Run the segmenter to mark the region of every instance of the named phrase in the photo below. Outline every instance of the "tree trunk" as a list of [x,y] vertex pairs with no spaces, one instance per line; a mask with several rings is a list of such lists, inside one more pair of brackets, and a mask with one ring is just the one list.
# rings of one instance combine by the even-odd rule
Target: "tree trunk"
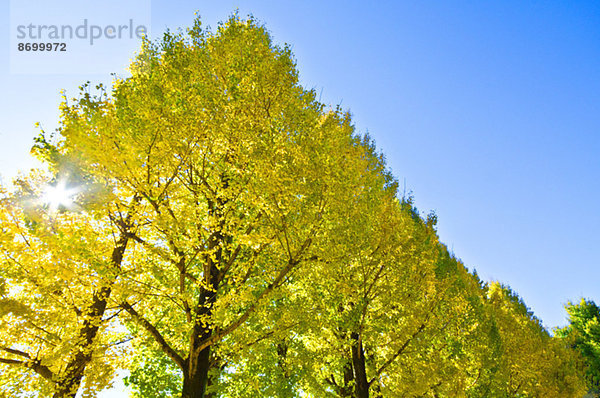
[[287,358],[288,347],[285,341],[282,341],[276,344],[277,360],[277,364],[280,369],[283,376],[286,380],[289,376],[287,366],[286,364]]
[[82,328],[79,333],[80,340],[76,346],[77,351],[71,359],[62,373],[59,378],[53,398],[75,397],[84,375],[85,369],[92,358],[93,348],[93,344],[101,323],[101,319],[106,309],[107,299],[111,293],[111,287],[103,287],[98,293],[94,294],[93,304],[88,309],[87,317]]
[[[207,398],[206,391],[209,379],[209,371],[211,366],[210,355],[210,346],[201,350],[197,349],[212,336],[213,330],[212,326],[206,321],[212,317],[212,307],[215,303],[219,284],[222,275],[219,268],[222,264],[223,258],[222,244],[230,242],[230,238],[223,235],[222,231],[224,227],[223,212],[226,200],[217,197],[216,201],[209,200],[209,212],[221,219],[219,227],[211,234],[208,240],[209,254],[205,257],[206,265],[204,272],[205,282],[209,288],[201,288],[197,305],[195,310],[196,316],[190,342],[190,349],[185,371],[182,390],[182,398]],[[222,175],[221,180],[223,192],[229,187],[228,178]],[[214,251],[214,260],[209,253]]]
[[[53,398],[75,398],[80,386],[86,368],[92,359],[93,355],[93,345],[99,330],[107,306],[107,302],[112,292],[112,285],[116,279],[112,279],[108,286],[102,287],[99,291],[94,293],[92,303],[84,312],[85,318],[84,322],[79,332],[78,341],[75,349],[76,351],[70,359],[65,369],[59,376],[55,388]],[[112,252],[112,265],[117,269],[120,267],[129,238],[123,233]]]
[[[195,356],[191,356],[188,360],[186,372],[184,374],[182,393],[182,398],[205,398],[207,383],[208,385],[208,372],[210,368],[210,346],[209,346],[199,352],[199,355]],[[198,339],[198,343],[202,340]]]
[[[197,316],[190,340],[190,347],[189,356],[187,360],[182,391],[182,398],[205,398],[207,383],[208,385],[208,374],[210,367],[210,346],[203,349],[199,350],[200,345],[210,338],[213,332],[212,328],[210,324],[204,323],[212,316],[212,307],[216,299],[216,292],[219,280],[219,268],[209,259],[208,276],[209,289],[202,288],[196,311]],[[221,256],[221,249],[217,249],[217,259],[220,260]],[[220,234],[215,234],[218,238],[216,241],[221,238]]]
[[369,384],[367,380],[366,367],[362,341],[359,334],[355,332],[351,332],[352,348],[351,346],[352,354],[352,360],[354,372],[355,388],[355,394],[356,398],[369,398]]

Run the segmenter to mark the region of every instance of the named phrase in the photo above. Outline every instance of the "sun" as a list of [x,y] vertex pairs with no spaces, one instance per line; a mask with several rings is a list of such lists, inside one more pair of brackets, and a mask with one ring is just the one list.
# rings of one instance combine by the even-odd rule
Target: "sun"
[[74,196],[80,191],[76,188],[67,188],[65,181],[60,181],[53,185],[46,186],[40,199],[43,204],[48,205],[51,210],[55,211],[62,207],[67,209],[73,206],[74,200]]

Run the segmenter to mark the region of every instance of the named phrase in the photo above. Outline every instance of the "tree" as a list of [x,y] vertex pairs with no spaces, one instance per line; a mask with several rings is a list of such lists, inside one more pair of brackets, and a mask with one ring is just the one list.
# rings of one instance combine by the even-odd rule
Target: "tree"
[[[119,270],[124,260],[129,240],[127,234],[132,225],[131,208],[117,211],[109,206],[87,203],[87,208],[69,212],[55,196],[55,203],[45,203],[43,190],[56,190],[58,185],[67,185],[61,176],[53,181],[43,174],[17,180],[20,190],[12,194],[5,193],[0,202],[0,247],[3,262],[0,271],[0,350],[3,355],[0,362],[4,367],[2,374],[2,390],[13,396],[25,396],[32,391],[57,398],[74,397],[83,384],[86,395],[103,389],[111,380],[115,341],[102,333],[108,326],[108,301]],[[80,205],[85,201],[84,195],[80,195]],[[119,222],[113,222],[118,214]]]
[[[575,397],[580,391],[575,359],[562,340],[553,340],[514,292],[498,284],[485,285],[439,242],[433,215],[423,219],[410,200],[398,197],[397,185],[371,140],[356,133],[349,113],[327,108],[301,86],[290,48],[275,45],[264,27],[251,18],[244,20],[234,15],[214,33],[203,30],[198,18],[188,33],[166,33],[161,41],[145,43],[131,67],[131,77],[116,79],[111,91],[85,84],[79,97],[62,101],[60,127],[55,138],[40,136],[34,149],[50,166],[50,176],[41,182],[22,180],[21,192],[4,197],[0,211],[0,243],[5,260],[0,276],[0,336],[7,379],[18,374],[17,386],[31,371],[39,375],[21,390],[73,397],[82,384],[91,396],[110,380],[114,348],[127,326],[132,354],[118,364],[131,370],[127,381],[140,397],[180,397],[329,396],[364,398],[371,396]],[[32,205],[26,200],[39,196],[43,186],[63,184],[83,186],[74,207]],[[27,331],[27,338],[19,338],[16,327]],[[5,389],[13,394],[16,385],[8,381]]]
[[589,393],[595,396],[600,396],[600,308],[591,300],[581,299],[580,303],[576,304],[569,302],[565,307],[568,313],[569,325],[563,328],[555,330],[556,336],[565,339],[576,350],[580,353],[585,363],[586,369],[586,380]]
[[475,390],[479,395],[474,396],[525,397],[551,396],[556,397],[581,397],[584,393],[581,375],[577,368],[577,362],[573,352],[559,341],[553,339],[541,323],[526,306],[521,298],[508,287],[497,282],[492,282],[487,287],[488,303],[490,312],[488,320],[491,330],[490,336],[491,362],[488,366],[494,370],[482,380],[482,388]]
[[[122,200],[138,193],[146,209],[140,227],[127,235],[143,247],[145,260],[132,265],[121,273],[119,305],[156,345],[183,373],[182,397],[203,397],[211,383],[209,372],[218,362],[214,347],[227,341],[228,346],[245,345],[246,325],[262,314],[270,298],[319,252],[323,252],[327,234],[345,214],[344,199],[360,171],[352,166],[356,160],[352,151],[356,141],[348,117],[338,110],[325,112],[312,91],[302,90],[289,49],[275,46],[264,28],[251,19],[243,21],[234,16],[213,35],[201,30],[199,20],[187,36],[167,34],[159,44],[146,43],[132,70],[132,77],[118,81],[110,98],[85,97],[63,106],[60,153],[81,160],[80,167],[96,179],[109,181]],[[160,322],[168,319],[168,328]]]

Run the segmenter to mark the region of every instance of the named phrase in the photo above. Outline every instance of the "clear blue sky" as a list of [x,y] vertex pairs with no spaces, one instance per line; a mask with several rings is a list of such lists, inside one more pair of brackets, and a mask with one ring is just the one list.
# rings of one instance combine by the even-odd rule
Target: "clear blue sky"
[[[370,131],[399,181],[414,193],[418,209],[438,213],[440,237],[470,269],[475,267],[484,280],[496,279],[511,285],[548,327],[565,324],[564,302],[584,296],[600,302],[600,209],[600,3],[596,1],[477,1],[411,2],[319,1],[179,1],[153,0],[151,28],[154,38],[167,28],[189,27],[197,9],[206,24],[214,26],[238,7],[242,16],[251,13],[265,23],[278,43],[291,43],[304,85],[321,91],[323,102],[341,105],[352,112],[359,132]],[[0,82],[3,94],[0,98],[0,172],[6,178],[27,165],[27,151],[36,132],[32,124],[39,120],[48,130],[56,126],[60,88],[74,95],[76,86],[85,80],[110,82],[109,75],[10,75],[6,50],[0,54]],[[9,27],[0,23],[0,40],[8,47]],[[0,12],[8,19],[8,4],[1,5]],[[116,59],[118,65],[127,65],[128,59]]]

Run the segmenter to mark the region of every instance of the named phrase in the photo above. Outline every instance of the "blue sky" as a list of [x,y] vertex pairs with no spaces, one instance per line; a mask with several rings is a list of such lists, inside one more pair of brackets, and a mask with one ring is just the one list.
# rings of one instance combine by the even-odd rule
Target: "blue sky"
[[[441,2],[287,1],[179,1],[153,0],[151,6],[151,31],[154,38],[167,28],[189,27],[197,9],[206,25],[214,26],[238,7],[241,15],[252,14],[265,23],[277,42],[292,44],[304,86],[318,90],[324,102],[351,110],[359,132],[370,131],[398,180],[413,192],[419,210],[438,213],[440,237],[470,269],[476,268],[483,280],[498,279],[516,290],[548,328],[566,323],[563,303],[583,296],[600,302],[600,231],[600,25],[600,3],[592,1],[447,1]],[[0,143],[0,171],[5,181],[30,163],[27,159],[36,120],[49,130],[56,126],[61,89],[74,96],[76,87],[86,80],[110,82],[109,74],[11,75],[6,50],[0,54]],[[11,33],[7,24],[0,24],[0,40],[7,49]],[[114,60],[116,73],[122,75],[129,59],[121,55]],[[9,19],[9,5],[2,3],[0,13]]]

